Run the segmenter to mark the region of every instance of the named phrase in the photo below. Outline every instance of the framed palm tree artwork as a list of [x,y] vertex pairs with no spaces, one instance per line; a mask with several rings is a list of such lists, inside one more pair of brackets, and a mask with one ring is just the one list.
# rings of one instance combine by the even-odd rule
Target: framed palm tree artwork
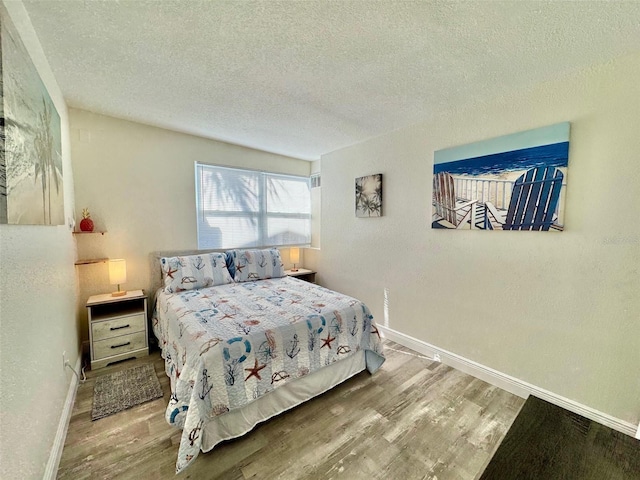
[[64,213],[61,132],[61,121],[53,102],[4,6],[0,4],[0,224],[60,225],[65,223]]
[[382,216],[382,173],[356,178],[355,183],[355,191],[356,217],[378,217]]

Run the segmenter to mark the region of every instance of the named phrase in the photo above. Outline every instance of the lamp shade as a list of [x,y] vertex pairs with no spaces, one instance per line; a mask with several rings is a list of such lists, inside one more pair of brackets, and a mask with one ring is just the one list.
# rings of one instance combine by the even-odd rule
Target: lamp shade
[[109,259],[109,278],[110,284],[115,285],[119,285],[125,283],[127,279],[126,272],[126,261],[123,259]]
[[300,251],[298,247],[292,247],[294,248],[290,248],[290,259],[291,263],[299,263],[300,257]]

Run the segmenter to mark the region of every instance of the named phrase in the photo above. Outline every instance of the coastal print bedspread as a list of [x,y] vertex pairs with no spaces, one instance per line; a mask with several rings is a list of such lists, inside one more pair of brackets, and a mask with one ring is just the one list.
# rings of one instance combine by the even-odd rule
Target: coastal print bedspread
[[161,346],[167,373],[171,380],[171,397],[166,412],[167,422],[183,430],[176,468],[179,473],[190,464],[200,452],[202,427],[212,418],[247,404],[278,387],[364,349],[367,370],[374,373],[384,362],[381,340],[369,309],[358,300],[310,283],[288,277],[230,284],[171,294],[158,291],[152,326]]

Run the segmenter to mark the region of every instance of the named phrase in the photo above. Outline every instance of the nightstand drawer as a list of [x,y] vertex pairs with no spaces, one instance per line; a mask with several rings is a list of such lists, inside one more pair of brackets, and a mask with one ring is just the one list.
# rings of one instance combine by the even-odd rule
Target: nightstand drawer
[[93,348],[94,360],[98,360],[104,358],[136,350],[142,349],[147,347],[146,340],[146,331],[141,331],[143,332],[133,333],[99,341],[94,341]]
[[145,316],[143,312],[139,314],[120,317],[114,319],[97,322],[92,322],[91,326],[92,330],[92,335],[93,341],[98,341],[118,336],[141,331],[145,329]]

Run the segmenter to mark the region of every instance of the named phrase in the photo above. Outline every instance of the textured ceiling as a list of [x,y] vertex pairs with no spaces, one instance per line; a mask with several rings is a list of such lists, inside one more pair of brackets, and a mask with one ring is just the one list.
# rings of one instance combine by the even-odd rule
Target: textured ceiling
[[42,1],[24,0],[25,5],[58,82],[70,106],[308,160],[479,99],[487,99],[560,76],[569,71],[608,61],[614,57],[640,50],[640,2],[442,1],[259,1]]

